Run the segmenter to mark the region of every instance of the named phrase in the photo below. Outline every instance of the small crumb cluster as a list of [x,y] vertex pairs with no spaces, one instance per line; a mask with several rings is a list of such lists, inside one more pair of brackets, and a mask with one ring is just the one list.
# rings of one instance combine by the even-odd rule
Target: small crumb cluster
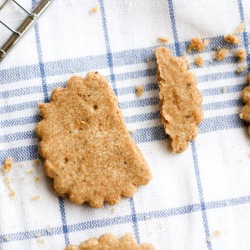
[[220,61],[224,60],[227,54],[228,54],[228,50],[223,48],[218,48],[216,53],[215,54],[215,60],[216,58],[219,62]]
[[200,52],[205,50],[205,48],[209,45],[210,41],[209,39],[205,39],[203,42],[202,39],[198,37],[196,37],[191,39],[190,44],[187,50],[188,54],[189,53],[193,50],[198,51]]
[[224,40],[229,43],[234,44],[239,44],[240,42],[240,38],[238,36],[231,33],[230,33],[224,37]]

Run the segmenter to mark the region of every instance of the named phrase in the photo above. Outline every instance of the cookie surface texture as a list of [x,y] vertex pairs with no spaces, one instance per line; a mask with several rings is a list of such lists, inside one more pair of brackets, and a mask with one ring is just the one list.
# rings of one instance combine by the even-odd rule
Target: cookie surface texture
[[183,58],[173,57],[170,50],[163,47],[155,49],[155,54],[157,61],[158,71],[157,75],[159,88],[159,95],[161,111],[161,116],[165,131],[165,133],[169,135],[173,152],[178,153],[183,152],[188,146],[189,141],[193,140],[198,133],[198,126],[203,118],[203,112],[201,108],[202,96],[200,92],[197,88],[197,79],[191,72],[187,71],[187,66]]
[[138,245],[134,238],[131,234],[126,234],[118,240],[114,235],[110,234],[103,234],[99,239],[97,238],[92,238],[86,241],[82,242],[79,246],[74,245],[70,245],[64,250],[119,250],[155,250],[154,246],[150,244],[145,243],[140,245]]
[[139,185],[144,185],[148,183],[151,178],[150,170],[139,149],[129,134],[125,126],[121,112],[118,106],[117,98],[109,86],[106,78],[96,72],[87,74],[86,78],[76,77],[72,77],[67,83],[66,88],[56,88],[52,93],[50,103],[39,103],[39,108],[43,119],[37,124],[36,131],[40,139],[39,146],[39,152],[44,161],[43,164],[45,172],[49,177],[54,179],[54,189],[60,195],[68,195],[72,202],[78,204],[88,203],[93,207],[97,208],[103,205],[104,201],[112,205],[116,204],[121,196],[127,197],[131,197]]

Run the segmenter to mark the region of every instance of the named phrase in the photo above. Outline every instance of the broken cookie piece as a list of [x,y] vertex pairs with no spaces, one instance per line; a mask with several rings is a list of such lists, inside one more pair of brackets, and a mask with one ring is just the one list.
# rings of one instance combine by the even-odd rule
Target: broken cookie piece
[[53,91],[50,103],[40,103],[39,107],[43,120],[38,123],[36,131],[40,139],[39,146],[39,152],[44,161],[44,166],[45,172],[49,177],[54,179],[54,187],[56,192],[61,195],[68,194],[70,199],[73,203],[80,204],[87,202],[93,207],[97,208],[103,205],[104,201],[112,205],[116,204],[119,200],[121,196],[130,197],[134,194],[138,186],[147,184],[151,178],[151,174],[148,166],[140,150],[129,134],[124,123],[121,111],[118,106],[117,98],[111,89],[105,77],[97,73],[88,73],[86,78],[76,77],[72,77],[67,83],[66,88],[57,88]]
[[188,142],[194,139],[198,133],[198,126],[201,122],[203,118],[203,112],[201,108],[202,98],[201,92],[197,88],[197,79],[191,72],[187,71],[187,66],[183,58],[173,57],[170,50],[163,47],[155,49],[155,54],[158,67],[157,77],[158,76],[159,93],[161,112],[162,122],[164,126],[166,134],[168,134],[170,138],[173,152],[178,153],[183,152],[188,146]]
[[132,235],[128,233],[119,239],[114,236],[115,235],[109,234],[103,234],[99,239],[97,238],[90,238],[90,239],[83,242],[78,246],[76,245],[71,245],[67,246],[65,250],[155,250],[155,248],[153,245],[146,243],[141,244],[137,244],[137,243]]
[[[242,98],[245,104],[245,106],[244,106],[240,115],[240,118],[245,120],[246,122],[250,123],[250,73],[248,73],[247,80],[248,86],[246,87],[245,88],[242,93]],[[250,127],[249,125],[248,130],[249,136],[250,134]]]

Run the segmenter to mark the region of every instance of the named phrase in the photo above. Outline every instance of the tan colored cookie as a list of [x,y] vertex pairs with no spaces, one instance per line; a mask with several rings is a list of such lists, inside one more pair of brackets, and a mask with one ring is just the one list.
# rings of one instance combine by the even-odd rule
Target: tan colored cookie
[[81,243],[80,246],[71,245],[67,246],[65,250],[154,250],[155,248],[153,245],[145,243],[140,245],[138,245],[134,238],[131,234],[128,233],[119,239],[117,239],[114,235],[110,234],[106,234],[102,235],[99,239],[97,238],[92,238],[88,240]]
[[191,72],[187,71],[187,66],[183,58],[173,57],[169,49],[162,47],[155,49],[155,55],[157,60],[158,70],[158,83],[160,90],[159,95],[160,101],[162,122],[164,126],[166,134],[168,134],[171,140],[171,144],[174,152],[179,153],[185,150],[188,146],[188,142],[194,139],[198,133],[198,124],[203,120],[203,112],[200,106],[202,102],[202,97],[200,92],[197,88],[197,79]]
[[150,170],[139,149],[129,134],[125,126],[121,111],[118,107],[118,103],[117,98],[104,77],[97,72],[95,73],[88,73],[85,79],[78,77],[72,77],[67,83],[67,88],[58,88],[53,91],[50,103],[40,103],[39,107],[43,120],[37,125],[36,132],[41,140],[39,143],[39,151],[41,156],[44,160],[44,168],[46,173],[49,177],[54,179],[54,187],[56,192],[61,195],[68,194],[70,199],[73,203],[80,204],[87,202],[93,207],[101,207],[105,201],[112,205],[116,204],[120,198],[120,196],[131,197],[139,185],[147,184],[151,178]]
[[[242,93],[242,98],[244,102],[245,103],[246,103],[242,110],[242,114],[241,112],[240,117],[246,121],[246,122],[250,123],[250,73],[248,73],[247,80],[248,86],[246,87],[245,88]],[[250,134],[250,127],[249,125],[248,130],[249,136]]]

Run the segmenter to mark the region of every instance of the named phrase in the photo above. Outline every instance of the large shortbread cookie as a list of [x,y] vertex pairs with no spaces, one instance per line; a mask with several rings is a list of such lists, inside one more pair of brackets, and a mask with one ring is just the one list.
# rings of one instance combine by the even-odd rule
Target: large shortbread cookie
[[166,134],[168,134],[171,140],[171,144],[174,152],[179,153],[185,150],[188,146],[188,142],[194,139],[198,133],[198,124],[203,120],[203,112],[201,108],[202,96],[200,92],[197,88],[197,79],[191,72],[187,71],[187,66],[183,58],[173,57],[169,49],[163,47],[155,49],[155,55],[157,60],[158,70],[158,83],[160,91],[159,92],[162,122],[164,126]]
[[80,246],[70,245],[64,250],[154,250],[155,248],[153,245],[145,243],[140,245],[138,245],[134,238],[131,234],[126,234],[118,240],[114,235],[110,234],[103,234],[99,239],[97,238],[92,238],[88,240],[81,243]]
[[61,195],[68,194],[70,199],[73,203],[80,204],[87,202],[93,207],[101,207],[105,201],[112,205],[118,202],[120,196],[131,197],[139,185],[147,184],[151,178],[150,170],[139,149],[129,134],[125,126],[121,112],[118,106],[117,98],[109,86],[105,78],[97,72],[95,73],[88,73],[85,79],[78,77],[72,77],[67,83],[67,88],[58,88],[53,91],[50,103],[40,103],[39,107],[43,120],[38,123],[36,131],[41,140],[39,143],[39,151],[41,156],[44,160],[44,168],[46,173],[49,177],[54,179],[54,187],[56,192]]

